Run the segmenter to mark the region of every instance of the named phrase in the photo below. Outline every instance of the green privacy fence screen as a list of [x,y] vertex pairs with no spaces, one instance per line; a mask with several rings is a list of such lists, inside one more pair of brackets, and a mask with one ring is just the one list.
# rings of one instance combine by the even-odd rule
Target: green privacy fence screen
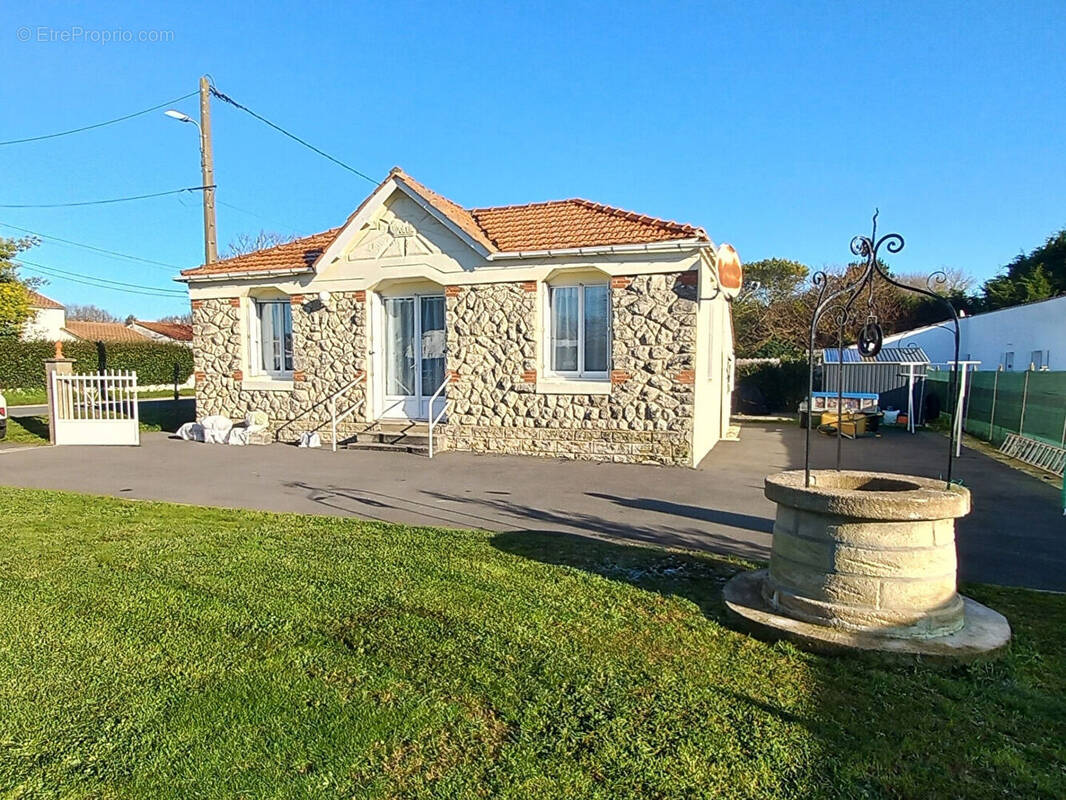
[[[1035,371],[1017,372],[995,371],[977,371],[969,373],[967,393],[965,429],[970,434],[999,446],[1009,433],[1017,433],[1060,446],[1066,446],[1066,371]],[[945,412],[950,412],[950,370],[928,373],[926,391],[937,395]]]

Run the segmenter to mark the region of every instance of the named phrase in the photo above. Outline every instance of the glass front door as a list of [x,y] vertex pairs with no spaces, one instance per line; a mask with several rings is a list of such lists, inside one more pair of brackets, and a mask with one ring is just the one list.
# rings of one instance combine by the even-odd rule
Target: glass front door
[[[445,378],[445,305],[443,295],[420,295],[411,297],[393,297],[384,299],[385,319],[385,417],[416,419],[429,419],[429,400]],[[444,404],[443,392],[437,399],[434,410],[438,412]]]

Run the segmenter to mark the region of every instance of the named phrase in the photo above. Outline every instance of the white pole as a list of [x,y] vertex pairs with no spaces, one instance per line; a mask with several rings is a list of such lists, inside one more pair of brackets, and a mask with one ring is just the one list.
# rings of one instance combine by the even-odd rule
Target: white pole
[[56,433],[58,425],[60,401],[58,395],[59,388],[58,386],[57,373],[53,371],[50,373],[51,389],[49,400],[50,405],[49,410],[50,437],[52,445],[56,443]]
[[908,364],[908,429],[912,434],[915,433],[914,413],[913,404],[914,372],[914,364]]
[[336,396],[335,393],[330,399],[331,427],[331,439],[332,453],[337,451]]
[[963,418],[965,411],[965,402],[966,396],[968,364],[964,364],[960,376],[960,380],[959,395],[957,400],[956,413],[956,457],[961,457],[961,446],[963,427]]
[[131,374],[132,378],[131,387],[133,398],[133,410],[135,439],[135,444],[139,447],[139,408],[138,399],[137,374],[135,370]]
[[1029,377],[1030,373],[1027,369],[1025,373],[1021,410],[1019,424],[1019,435],[1023,435],[1024,427],[1024,422],[1026,411],[1029,382]]

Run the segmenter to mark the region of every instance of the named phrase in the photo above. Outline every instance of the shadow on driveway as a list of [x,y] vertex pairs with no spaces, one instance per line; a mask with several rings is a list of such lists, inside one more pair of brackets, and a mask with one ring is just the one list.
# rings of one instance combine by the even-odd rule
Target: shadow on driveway
[[760,532],[772,533],[774,521],[768,518],[704,507],[647,498],[628,498],[588,491],[587,496],[609,501],[628,508],[652,511],[678,517],[682,517]]
[[614,495],[592,496],[610,502],[602,514],[568,508],[562,509],[540,507],[510,499],[507,491],[491,490],[459,495],[442,491],[422,489],[417,496],[392,494],[362,488],[314,484],[304,481],[285,483],[285,487],[302,490],[306,499],[321,506],[323,513],[352,514],[384,522],[394,522],[399,514],[417,518],[417,524],[481,530],[519,535],[569,534],[580,541],[609,540],[683,548],[695,548],[747,559],[763,560],[767,553],[759,544],[701,527],[679,523],[689,519],[764,532],[771,530],[772,520],[672,503],[638,500],[642,509],[666,515],[661,522],[636,521],[631,515],[611,513],[611,505],[625,505]]

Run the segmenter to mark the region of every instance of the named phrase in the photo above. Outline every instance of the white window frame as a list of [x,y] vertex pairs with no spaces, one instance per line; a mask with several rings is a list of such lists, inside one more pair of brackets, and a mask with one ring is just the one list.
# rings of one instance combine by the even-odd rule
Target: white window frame
[[[543,336],[545,373],[563,379],[603,382],[608,380],[611,367],[613,338],[611,288],[608,280],[600,281],[580,280],[582,281],[554,281],[546,285],[545,320]],[[577,288],[578,302],[578,334],[577,346],[578,370],[556,370],[553,364],[555,354],[553,317],[555,289]],[[588,371],[584,370],[585,352],[585,290],[590,287],[606,289],[608,306],[606,336],[607,369],[600,371]]]
[[[262,312],[265,306],[283,304],[289,307],[289,317],[290,323],[289,336],[293,337],[291,306],[291,300],[287,297],[266,297],[256,298],[252,297],[250,301],[249,312],[249,356],[250,374],[278,380],[291,380],[294,370],[290,368],[278,370],[268,369],[264,361],[262,333]],[[284,344],[282,340],[282,361],[284,367]],[[295,360],[295,346],[292,358]]]

